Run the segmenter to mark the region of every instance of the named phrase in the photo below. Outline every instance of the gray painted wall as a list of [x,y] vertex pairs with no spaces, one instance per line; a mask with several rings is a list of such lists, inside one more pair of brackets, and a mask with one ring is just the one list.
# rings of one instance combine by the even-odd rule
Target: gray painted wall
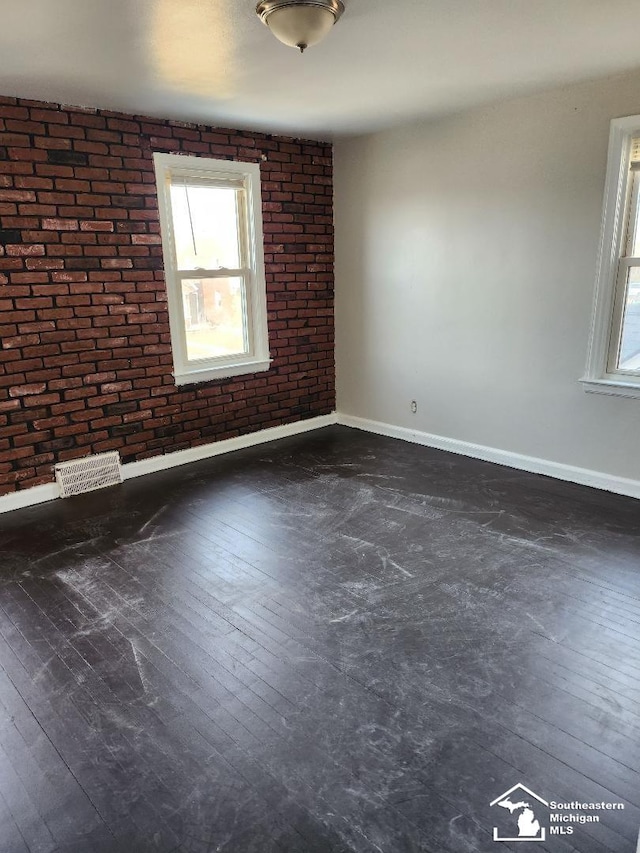
[[[640,72],[509,101],[432,123],[417,124],[336,143],[336,225],[338,410],[344,413],[611,474],[640,479],[640,401],[585,393],[578,381],[585,366],[593,298],[610,119],[640,113]],[[418,401],[418,413],[409,411],[412,398]]]

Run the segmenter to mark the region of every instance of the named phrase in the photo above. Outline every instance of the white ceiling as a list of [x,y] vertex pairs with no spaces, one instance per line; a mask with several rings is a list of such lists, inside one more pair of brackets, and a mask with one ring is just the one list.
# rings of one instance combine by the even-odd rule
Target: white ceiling
[[255,15],[255,0],[3,0],[0,6],[0,94],[122,110],[185,120],[286,132],[321,138],[376,129],[408,119],[440,115],[523,92],[640,67],[640,43],[638,39],[638,0],[345,0],[347,11],[325,42],[301,55],[277,42]]

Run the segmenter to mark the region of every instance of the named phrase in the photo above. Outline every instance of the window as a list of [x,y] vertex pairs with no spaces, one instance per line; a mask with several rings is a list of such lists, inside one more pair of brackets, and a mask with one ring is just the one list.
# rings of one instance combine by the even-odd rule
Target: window
[[640,115],[614,120],[611,124],[608,161],[595,305],[586,375],[582,381],[588,391],[618,395],[640,397]]
[[270,364],[268,348],[259,165],[155,153],[155,161],[176,385],[198,382],[267,370]]

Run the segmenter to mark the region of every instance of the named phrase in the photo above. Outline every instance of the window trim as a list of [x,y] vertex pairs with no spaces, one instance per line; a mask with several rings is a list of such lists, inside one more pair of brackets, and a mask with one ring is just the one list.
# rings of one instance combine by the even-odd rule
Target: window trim
[[612,342],[621,335],[620,296],[621,287],[619,281],[620,271],[623,265],[622,242],[625,236],[625,216],[631,183],[629,179],[630,169],[631,139],[640,136],[640,114],[612,120],[610,127],[609,144],[593,313],[585,375],[580,379],[585,391],[609,395],[640,398],[640,375],[611,369]]
[[[266,290],[263,244],[262,206],[259,164],[156,152],[153,156],[155,168],[172,348],[175,384],[181,386],[269,370],[271,363],[268,341]],[[246,354],[191,361],[187,359],[186,332],[180,285],[183,274],[178,271],[171,213],[170,182],[172,176],[236,183],[241,180],[246,197],[246,205],[240,215],[246,221],[248,269],[244,270],[247,308],[247,334],[249,350]],[[206,272],[203,277],[233,277],[234,270]]]

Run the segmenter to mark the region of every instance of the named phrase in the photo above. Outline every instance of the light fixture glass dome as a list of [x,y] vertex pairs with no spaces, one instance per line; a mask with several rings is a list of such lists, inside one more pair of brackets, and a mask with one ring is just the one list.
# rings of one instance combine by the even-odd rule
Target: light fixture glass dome
[[327,35],[344,10],[344,6],[341,0],[264,0],[258,4],[256,11],[261,19],[278,39],[286,45],[297,48],[302,52],[308,47],[317,44]]

